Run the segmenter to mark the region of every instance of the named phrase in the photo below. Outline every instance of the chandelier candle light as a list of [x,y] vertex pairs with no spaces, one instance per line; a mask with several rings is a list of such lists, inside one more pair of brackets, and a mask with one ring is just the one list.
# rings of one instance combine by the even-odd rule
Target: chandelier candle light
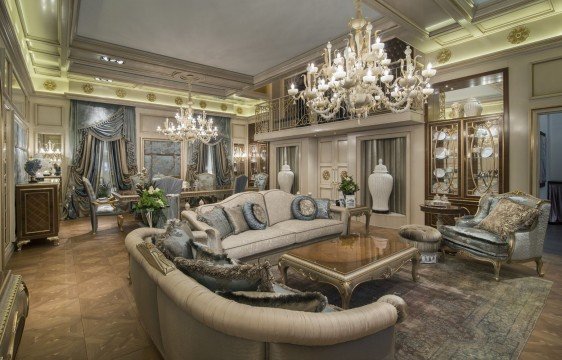
[[61,161],[62,157],[62,153],[60,149],[54,149],[53,144],[50,139],[47,143],[47,148],[40,148],[39,152],[43,157],[45,159],[52,161],[57,162]]
[[191,83],[188,83],[189,91],[187,107],[181,106],[179,112],[174,116],[178,124],[171,123],[167,117],[163,129],[159,125],[157,128],[157,132],[164,134],[171,140],[177,142],[185,140],[190,141],[200,140],[204,143],[208,143],[218,135],[218,131],[216,126],[213,127],[213,122],[212,118],[207,119],[206,111],[203,111],[201,115],[194,116],[193,107],[193,103],[191,93]]
[[324,64],[319,68],[312,63],[308,65],[304,76],[305,89],[301,92],[292,84],[288,92],[295,100],[303,99],[309,108],[326,120],[332,119],[344,105],[347,112],[354,117],[367,117],[370,111],[377,109],[388,109],[396,113],[408,111],[415,100],[425,100],[434,91],[429,82],[436,72],[429,63],[425,69],[416,61],[420,56],[412,57],[412,49],[407,45],[404,59],[400,59],[399,76],[395,79],[389,67],[391,62],[378,35],[379,31],[374,32],[375,40],[372,44],[372,24],[363,17],[360,0],[355,0],[356,10],[356,18],[352,18],[349,23],[351,32],[343,53],[337,50],[332,51],[332,44],[328,42],[324,52]]

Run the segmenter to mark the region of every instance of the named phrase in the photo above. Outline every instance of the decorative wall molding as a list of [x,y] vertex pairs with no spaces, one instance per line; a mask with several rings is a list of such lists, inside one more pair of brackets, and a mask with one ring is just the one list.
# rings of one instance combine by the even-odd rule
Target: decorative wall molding
[[35,126],[52,126],[63,127],[63,106],[57,105],[48,104],[40,103],[34,103],[34,110]]

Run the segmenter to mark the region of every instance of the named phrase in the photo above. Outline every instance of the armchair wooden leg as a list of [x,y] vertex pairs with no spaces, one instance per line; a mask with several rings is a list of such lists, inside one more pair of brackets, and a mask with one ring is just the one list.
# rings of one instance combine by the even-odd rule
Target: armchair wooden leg
[[496,281],[499,281],[499,275],[502,263],[499,261],[493,261],[494,270],[495,274],[494,277]]
[[545,274],[542,269],[543,265],[542,257],[538,257],[534,259],[536,263],[536,270],[539,276],[540,277],[544,277]]
[[124,219],[123,215],[117,215],[117,220],[118,226],[121,232],[123,231],[123,225]]

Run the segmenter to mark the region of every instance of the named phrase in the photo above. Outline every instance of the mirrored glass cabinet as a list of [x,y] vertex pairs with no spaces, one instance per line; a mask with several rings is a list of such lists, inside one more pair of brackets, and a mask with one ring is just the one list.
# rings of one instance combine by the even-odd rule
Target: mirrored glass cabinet
[[[426,200],[432,200],[437,194],[441,197],[445,195],[452,204],[465,207],[472,215],[476,210],[481,195],[502,193],[508,190],[508,73],[506,69],[494,71],[434,84],[436,91],[428,100],[426,115]],[[426,224],[436,224],[432,215],[426,215]],[[452,217],[446,222],[453,223]]]

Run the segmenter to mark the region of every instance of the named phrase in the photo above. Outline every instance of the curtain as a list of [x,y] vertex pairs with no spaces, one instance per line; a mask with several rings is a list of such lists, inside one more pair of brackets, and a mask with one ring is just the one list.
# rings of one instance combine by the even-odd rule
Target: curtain
[[[188,145],[188,159],[186,179],[191,182],[195,180],[198,173],[212,173],[215,177],[215,184],[219,187],[225,187],[231,185],[233,176],[231,146],[232,142],[231,135],[230,118],[213,116],[212,120],[218,131],[218,136],[207,144],[198,140]],[[211,168],[208,167],[211,163]]]
[[299,187],[299,150],[298,146],[288,146],[284,147],[277,147],[277,173],[279,172],[284,164],[288,164],[294,174],[294,178],[293,185],[291,189],[291,193],[296,194],[300,190]]
[[384,164],[387,168],[389,174],[393,176],[393,189],[389,199],[389,208],[390,212],[402,214],[406,213],[406,137],[392,138],[363,141],[361,146],[362,160],[362,168],[363,170],[361,182],[361,203],[371,205],[372,201],[370,192],[368,188],[368,178],[378,163],[378,159],[382,159]]
[[71,100],[70,125],[71,130],[70,145],[73,157],[69,172],[67,194],[72,194],[66,198],[64,209],[66,218],[72,218],[89,215],[89,201],[82,181],[82,177],[88,178],[96,192],[99,185],[104,144],[108,145],[110,167],[114,186],[121,190],[130,189],[131,185],[130,175],[137,172],[135,148],[136,135],[135,130],[135,109],[132,107]]

